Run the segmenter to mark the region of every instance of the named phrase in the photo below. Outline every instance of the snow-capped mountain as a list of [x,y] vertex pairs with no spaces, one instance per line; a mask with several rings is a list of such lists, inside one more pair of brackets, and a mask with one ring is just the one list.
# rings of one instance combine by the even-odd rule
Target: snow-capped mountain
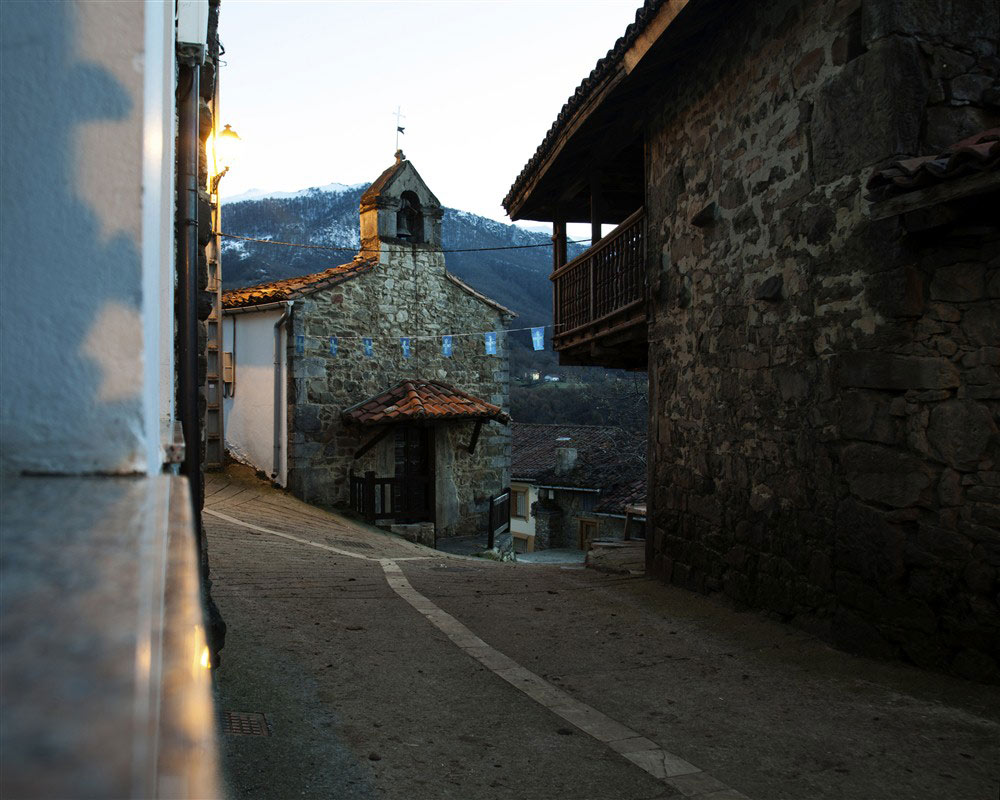
[[227,205],[252,200],[275,199],[285,199],[310,195],[316,193],[341,193],[359,188],[363,190],[367,184],[346,185],[338,183],[331,183],[323,186],[314,187],[293,191],[268,191],[257,189],[251,189],[241,194],[222,198],[222,204]]
[[[343,252],[318,251],[223,238],[223,276],[225,288],[235,288],[315,272],[351,260],[360,245],[359,200],[367,184],[352,186],[334,184],[293,192],[279,192],[226,200],[222,214],[222,232],[255,238],[344,248]],[[519,313],[518,326],[551,323],[551,253],[549,236],[459,210],[445,209],[442,228],[444,250],[539,245],[528,249],[446,253],[447,268],[471,286]]]

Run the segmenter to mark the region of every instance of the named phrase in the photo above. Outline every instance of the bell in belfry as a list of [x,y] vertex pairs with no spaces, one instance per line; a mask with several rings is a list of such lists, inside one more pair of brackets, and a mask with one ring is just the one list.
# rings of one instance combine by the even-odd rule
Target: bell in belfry
[[410,229],[410,223],[409,214],[405,213],[405,209],[401,211],[397,217],[397,238],[408,240],[412,237],[412,232]]
[[404,191],[400,199],[400,205],[396,221],[396,238],[410,242],[421,242],[422,226],[422,218],[419,200],[412,191]]

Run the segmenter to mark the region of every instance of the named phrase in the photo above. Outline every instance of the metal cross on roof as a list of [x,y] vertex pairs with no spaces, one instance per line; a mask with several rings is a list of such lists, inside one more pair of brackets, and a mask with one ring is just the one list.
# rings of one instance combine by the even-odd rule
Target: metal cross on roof
[[400,125],[401,120],[406,118],[401,113],[401,107],[397,106],[397,109],[395,113],[396,121],[396,151],[399,151],[399,133],[405,133],[405,127]]

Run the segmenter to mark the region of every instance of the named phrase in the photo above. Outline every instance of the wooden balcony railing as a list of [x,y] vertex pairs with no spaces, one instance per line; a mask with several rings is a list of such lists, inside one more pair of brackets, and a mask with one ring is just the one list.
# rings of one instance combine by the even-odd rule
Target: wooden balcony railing
[[[554,285],[554,313],[555,331],[553,339],[555,349],[561,351],[595,340],[604,334],[612,333],[625,327],[636,326],[645,319],[645,210],[640,208],[594,246],[551,274]],[[645,329],[640,335],[645,339]]]

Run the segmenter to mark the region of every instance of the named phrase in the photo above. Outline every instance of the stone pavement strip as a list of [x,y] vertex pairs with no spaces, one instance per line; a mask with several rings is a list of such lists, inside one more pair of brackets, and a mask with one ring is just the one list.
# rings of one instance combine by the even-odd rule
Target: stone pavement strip
[[[503,565],[438,553],[305,504],[252,479],[214,475],[208,485],[206,518],[217,600],[231,628],[219,678],[222,706],[241,711],[267,709],[284,732],[271,740],[227,739],[223,748],[233,796],[584,798],[692,797],[697,798],[991,798],[997,796],[998,692],[994,689],[838,654],[802,633],[655,583],[533,565]],[[503,694],[503,684],[532,702],[527,706]],[[403,599],[419,617],[410,618],[391,599]],[[572,726],[554,732],[547,713]],[[506,683],[482,682],[491,673]],[[572,737],[573,728],[592,737]]]

